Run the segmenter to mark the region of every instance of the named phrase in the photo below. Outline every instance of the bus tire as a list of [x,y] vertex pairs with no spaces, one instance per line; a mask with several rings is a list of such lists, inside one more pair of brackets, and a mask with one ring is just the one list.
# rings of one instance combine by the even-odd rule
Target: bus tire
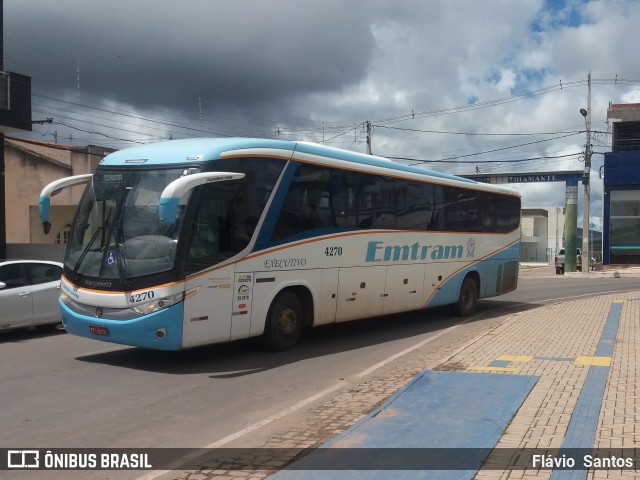
[[263,343],[270,349],[276,351],[283,351],[292,348],[297,342],[300,336],[303,324],[303,311],[299,297],[293,291],[285,291],[277,296],[270,306],[263,335]]
[[475,310],[477,305],[478,295],[478,288],[475,280],[470,277],[466,277],[461,286],[458,301],[455,305],[455,310],[458,315],[463,316],[470,316]]

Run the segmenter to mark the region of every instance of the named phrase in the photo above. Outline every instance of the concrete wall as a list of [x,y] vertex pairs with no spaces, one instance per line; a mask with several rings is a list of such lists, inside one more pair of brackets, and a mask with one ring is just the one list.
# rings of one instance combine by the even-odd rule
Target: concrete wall
[[66,245],[44,244],[7,244],[7,259],[31,259],[40,260],[63,261]]

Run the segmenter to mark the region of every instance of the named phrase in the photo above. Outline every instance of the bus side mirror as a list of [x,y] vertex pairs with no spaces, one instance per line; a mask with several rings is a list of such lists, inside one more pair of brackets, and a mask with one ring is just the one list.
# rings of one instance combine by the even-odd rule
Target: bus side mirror
[[216,182],[241,179],[245,177],[244,173],[224,172],[206,172],[184,176],[175,180],[165,187],[161,195],[159,202],[159,215],[161,224],[170,225],[175,222],[180,199],[185,193],[199,185]]
[[50,205],[50,198],[56,195],[66,188],[76,185],[89,182],[93,174],[84,174],[75,176],[67,177],[55,181],[45,186],[40,195],[39,202],[39,209],[40,217],[43,222],[48,222]]

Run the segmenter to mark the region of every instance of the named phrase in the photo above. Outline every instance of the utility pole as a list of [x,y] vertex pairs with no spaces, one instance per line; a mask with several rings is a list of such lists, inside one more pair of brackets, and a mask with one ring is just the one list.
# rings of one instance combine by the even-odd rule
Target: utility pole
[[582,244],[582,273],[588,273],[590,266],[589,244],[590,222],[590,181],[591,155],[592,155],[590,134],[591,124],[591,75],[589,71],[588,78],[588,90],[587,109],[581,109],[580,112],[585,120],[586,139],[585,150],[584,172],[582,181],[584,189],[583,221]]
[[371,142],[372,132],[372,128],[370,120],[365,122],[366,126],[366,138],[367,150],[367,154],[372,155]]
[[[556,248],[553,252],[554,255],[557,255],[560,250],[558,247],[559,242],[558,241],[558,234],[560,233],[560,229],[558,228],[560,221],[560,207],[556,207]],[[565,259],[566,257],[566,250],[565,252]]]
[[274,120],[274,139],[277,139],[281,132],[280,129],[280,127],[278,127],[277,120]]

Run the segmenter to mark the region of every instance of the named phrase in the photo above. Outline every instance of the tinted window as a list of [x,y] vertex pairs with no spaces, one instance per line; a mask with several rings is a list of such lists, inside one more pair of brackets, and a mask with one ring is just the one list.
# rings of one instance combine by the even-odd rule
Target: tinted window
[[510,232],[518,227],[520,220],[520,198],[475,190],[353,172],[303,164],[299,166],[291,183],[273,231],[271,239],[275,241],[331,232],[336,230],[373,228],[383,229],[446,231],[461,232]]
[[263,211],[285,163],[281,160],[257,158],[244,158],[216,162],[215,170],[246,173],[243,179],[212,183],[201,186],[193,197],[194,216],[189,228],[189,239],[185,269],[185,273],[192,273],[229,258],[243,250],[250,242]]
[[21,264],[9,264],[0,267],[0,281],[6,284],[7,289],[19,287],[24,286],[28,284],[26,275],[24,270]]
[[45,264],[37,264],[25,264],[29,272],[30,278],[32,284],[38,284],[50,282],[59,280],[61,276],[62,272],[61,268],[55,265]]
[[520,218],[520,198],[495,194],[475,190],[435,185],[434,217],[428,226],[429,230],[461,232],[474,232],[503,233],[512,231],[519,226]]

